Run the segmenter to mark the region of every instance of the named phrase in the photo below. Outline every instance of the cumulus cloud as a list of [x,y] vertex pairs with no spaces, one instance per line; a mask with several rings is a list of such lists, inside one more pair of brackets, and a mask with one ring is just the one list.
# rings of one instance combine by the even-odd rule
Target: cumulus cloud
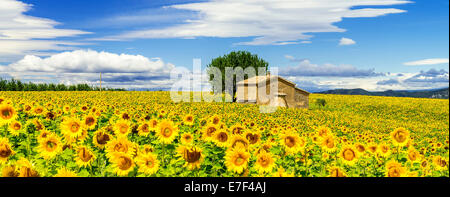
[[343,46],[344,45],[353,45],[357,43],[353,40],[348,38],[341,38],[339,44],[339,45]]
[[234,37],[255,37],[251,41],[236,43],[242,45],[278,45],[297,44],[312,37],[307,33],[326,32],[344,32],[345,30],[334,25],[344,18],[375,17],[391,14],[407,12],[405,10],[390,8],[354,8],[357,6],[385,6],[409,3],[409,1],[399,0],[369,0],[359,1],[323,0],[306,0],[302,1],[282,0],[213,0],[211,1],[171,5],[167,7],[196,13],[194,18],[187,18],[183,23],[157,29],[146,29],[126,32],[120,35],[105,37],[99,40],[117,40],[147,38],[180,38],[213,37],[227,38]]
[[65,50],[70,49],[70,46],[79,45],[78,43],[59,41],[47,40],[62,37],[68,37],[86,34],[90,33],[81,30],[65,29],[61,29],[54,27],[61,24],[51,19],[30,16],[23,14],[32,8],[32,4],[28,4],[15,0],[0,0],[0,61],[5,61],[10,60],[6,57],[15,57],[23,54],[38,53],[35,51],[48,50]]
[[427,65],[444,64],[448,64],[449,62],[449,58],[433,58],[431,59],[426,59],[415,61],[408,62],[404,63],[404,65],[409,66],[416,66]]
[[172,64],[163,62],[160,58],[156,58],[150,59],[140,55],[118,54],[106,52],[99,52],[92,50],[74,50],[76,51],[71,51],[59,53],[46,58],[42,58],[34,55],[27,55],[22,59],[7,66],[2,68],[0,66],[0,71],[23,72],[43,72],[66,73],[97,73],[101,72],[106,73],[137,73],[160,72],[168,73],[171,68],[175,68]]
[[373,70],[375,69],[359,69],[353,66],[349,65],[342,65],[326,64],[320,65],[311,63],[309,60],[303,60],[296,66],[292,66],[281,68],[280,69],[279,73],[283,75],[294,76],[324,76],[347,77],[365,77],[385,75],[382,73],[378,73]]
[[431,69],[427,71],[421,71],[420,73],[413,76],[404,80],[405,82],[420,83],[426,82],[427,83],[448,83],[449,81],[449,72],[445,70],[441,69],[442,70]]
[[393,85],[401,83],[396,79],[388,79],[386,80],[382,80],[377,82],[377,85]]

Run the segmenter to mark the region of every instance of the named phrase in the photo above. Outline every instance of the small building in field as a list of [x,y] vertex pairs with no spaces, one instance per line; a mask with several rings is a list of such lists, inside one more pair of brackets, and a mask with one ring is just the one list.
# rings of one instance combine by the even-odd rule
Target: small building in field
[[[295,83],[289,81],[279,76],[274,76],[269,74],[265,76],[257,76],[241,81],[237,83],[237,88],[236,97],[238,103],[250,103],[262,105],[278,106],[282,107],[295,108],[309,108],[309,95],[310,93],[304,90],[297,87]],[[275,84],[278,84],[278,90],[272,94],[270,91],[276,89]],[[266,94],[259,94],[260,91],[266,91]],[[278,83],[274,83],[277,79]]]

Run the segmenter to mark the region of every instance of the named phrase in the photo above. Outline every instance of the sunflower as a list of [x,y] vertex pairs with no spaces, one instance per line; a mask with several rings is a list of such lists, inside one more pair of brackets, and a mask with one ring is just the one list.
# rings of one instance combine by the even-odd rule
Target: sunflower
[[38,153],[39,151],[40,156],[47,160],[53,159],[54,157],[62,151],[62,144],[60,138],[55,134],[51,134],[45,137],[42,141],[40,141],[38,146],[37,148]]
[[239,135],[243,134],[244,130],[244,127],[242,125],[238,124],[234,125],[230,128],[230,130],[233,135]]
[[119,137],[109,141],[106,146],[106,152],[107,152],[106,156],[110,158],[112,157],[114,153],[118,152],[123,153],[128,155],[132,155],[135,151],[135,147],[134,147],[132,142],[131,142],[125,137]]
[[9,157],[15,154],[14,150],[12,150],[11,145],[10,146],[8,138],[6,138],[0,137],[0,164],[3,164],[7,162]]
[[100,129],[95,132],[92,138],[93,144],[99,148],[101,149],[105,147],[108,142],[112,139],[112,136],[105,131],[104,129]]
[[117,174],[119,176],[126,176],[135,168],[135,164],[132,157],[126,154],[117,152],[113,154],[112,160],[111,162],[113,163],[112,166],[114,168],[113,172]]
[[0,107],[0,126],[2,126],[10,123],[16,119],[17,115],[16,110],[11,105],[5,104],[1,104]]
[[64,105],[66,106],[63,106],[63,110],[65,114],[66,114],[70,113],[71,109],[72,108],[68,105]]
[[16,163],[17,168],[18,166],[19,172],[19,177],[38,177],[40,176],[38,172],[35,170],[34,165],[34,164],[29,161],[29,160],[25,158],[20,158]]
[[96,157],[91,150],[90,150],[85,146],[81,146],[77,148],[76,159],[75,157],[76,164],[80,167],[84,167],[91,166],[91,164],[96,158]]
[[345,171],[338,167],[332,166],[334,167],[330,167],[328,171],[329,171],[329,176],[327,177],[347,177],[346,173],[345,172]]
[[316,129],[317,133],[317,135],[321,137],[325,137],[332,132],[330,130],[328,127],[321,126]]
[[295,132],[286,132],[280,136],[280,143],[284,148],[287,154],[295,154],[303,150],[306,144],[306,143],[305,139],[300,137],[299,135],[294,133]]
[[181,136],[181,140],[180,140],[183,145],[187,145],[192,144],[194,140],[194,136],[190,133],[183,133]]
[[216,126],[217,125],[212,124],[208,124],[202,131],[202,139],[206,141],[212,141],[214,136],[214,135],[218,129]]
[[363,153],[366,151],[366,146],[365,148],[364,144],[360,143],[356,143],[354,146],[357,151],[362,154]]
[[19,172],[17,171],[16,166],[12,165],[8,165],[8,166],[3,167],[2,172],[2,177],[17,177],[19,176]]
[[233,135],[230,140],[229,145],[230,148],[242,148],[246,150],[248,149],[249,144],[248,140],[240,135]]
[[35,106],[32,110],[32,114],[36,116],[42,115],[46,113],[46,109],[44,107],[40,106]]
[[156,130],[156,135],[161,143],[168,144],[172,143],[177,135],[178,135],[178,128],[176,127],[172,121],[166,120],[162,120],[158,125],[157,129]]
[[414,162],[418,161],[420,156],[420,153],[416,150],[413,148],[409,148],[408,153],[408,157],[409,161]]
[[272,172],[273,169],[275,165],[275,160],[271,153],[264,150],[263,150],[255,157],[257,157],[256,160],[255,167],[258,172],[262,174],[263,173],[267,173]]
[[191,114],[186,114],[188,115],[184,116],[183,120],[183,124],[185,125],[192,126],[194,123],[194,116]]
[[141,155],[136,158],[136,162],[139,167],[138,171],[147,175],[152,175],[156,173],[158,171],[159,167],[159,160],[158,160],[156,155],[150,152],[148,152],[146,153]]
[[214,116],[210,118],[210,123],[211,123],[215,125],[219,125],[221,123],[221,119],[220,118],[218,115],[214,115]]
[[37,140],[38,142],[44,140],[48,136],[52,134],[52,132],[51,132],[46,129],[42,129],[41,131],[40,129],[40,132],[37,137]]
[[399,163],[395,161],[389,161],[386,165],[386,171],[385,173],[386,177],[401,177],[405,176],[406,172],[406,169]]
[[126,136],[130,133],[131,133],[132,128],[127,120],[120,120],[116,122],[113,127],[114,131],[114,134],[117,136]]
[[219,130],[219,131],[215,133],[213,140],[217,146],[221,147],[225,147],[229,146],[230,137],[228,132],[225,130]]
[[261,135],[259,133],[250,131],[245,131],[243,135],[248,141],[251,146],[254,145],[258,145],[260,143],[261,139]]
[[84,117],[83,122],[87,129],[91,130],[95,128],[97,123],[97,120],[95,116],[91,114],[89,114]]
[[149,120],[149,129],[152,131],[156,131],[158,124],[158,120],[156,119],[153,119]]
[[340,154],[339,152],[339,156],[345,164],[351,165],[355,164],[355,163],[358,159],[358,152],[351,146],[347,145],[342,148]]
[[399,146],[403,146],[407,144],[408,143],[410,134],[409,131],[404,128],[401,127],[396,129],[392,132],[391,133],[391,137],[394,144],[394,145]]
[[227,150],[225,157],[225,164],[228,170],[236,173],[241,174],[247,167],[249,161],[250,155],[245,149],[238,147],[239,148],[234,148]]
[[374,154],[376,154],[378,149],[378,145],[377,144],[372,142],[373,143],[369,143],[367,147],[368,152]]
[[185,161],[184,167],[186,167],[190,170],[192,170],[200,168],[200,166],[204,159],[204,155],[202,154],[203,150],[199,147],[195,146],[186,146],[182,145],[177,148],[177,155],[182,157],[186,162]]
[[131,117],[129,113],[127,112],[123,112],[120,114],[120,118],[123,120],[127,121],[131,120]]
[[13,136],[17,136],[23,131],[23,127],[21,123],[17,121],[12,121],[9,125],[9,130],[10,132]]
[[78,177],[78,175],[74,172],[64,167],[63,167],[59,169],[58,170],[56,175],[53,176],[56,177]]
[[378,152],[380,156],[386,158],[391,154],[391,150],[390,150],[389,146],[384,143],[383,143],[379,145]]
[[331,135],[327,135],[329,136],[324,137],[322,141],[322,149],[326,152],[328,153],[332,153],[336,151],[337,147],[336,148],[336,143],[333,136]]
[[279,167],[277,171],[273,176],[276,177],[294,177],[294,174],[292,173],[287,173],[283,167]]
[[138,127],[138,135],[141,136],[147,137],[150,133],[151,129],[150,131],[150,126],[149,122],[145,121],[142,121]]
[[437,170],[441,171],[442,170],[447,170],[448,172],[448,161],[445,160],[445,159],[438,155],[433,158],[433,163]]
[[83,125],[81,121],[75,118],[66,118],[61,124],[61,131],[64,136],[70,141],[76,139],[83,134]]

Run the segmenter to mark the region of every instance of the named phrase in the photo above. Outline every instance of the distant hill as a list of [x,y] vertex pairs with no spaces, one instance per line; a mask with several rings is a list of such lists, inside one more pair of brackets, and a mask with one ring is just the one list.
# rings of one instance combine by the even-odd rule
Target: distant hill
[[433,98],[448,99],[449,97],[449,88],[442,88],[444,89],[426,90],[421,90],[407,91],[403,90],[401,91],[397,91],[389,90],[381,92],[372,92],[362,89],[338,89],[325,91],[321,92],[317,92],[317,93],[324,94],[331,94],[352,95],[360,95],[381,96],[402,97],[426,98]]

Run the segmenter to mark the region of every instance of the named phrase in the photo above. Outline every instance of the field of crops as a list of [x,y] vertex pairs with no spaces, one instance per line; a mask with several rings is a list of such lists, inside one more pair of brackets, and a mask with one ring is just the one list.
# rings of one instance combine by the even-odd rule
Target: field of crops
[[[73,176],[88,177],[135,176],[178,177],[197,176],[204,177],[271,176],[322,177],[327,176],[350,177],[449,176],[449,100],[312,94],[310,98],[310,109],[280,109],[274,113],[259,113],[259,106],[230,103],[172,103],[168,92],[0,92],[0,165],[1,175],[27,177],[33,176],[50,177]],[[325,99],[326,106],[316,105],[314,101],[319,98]]]

